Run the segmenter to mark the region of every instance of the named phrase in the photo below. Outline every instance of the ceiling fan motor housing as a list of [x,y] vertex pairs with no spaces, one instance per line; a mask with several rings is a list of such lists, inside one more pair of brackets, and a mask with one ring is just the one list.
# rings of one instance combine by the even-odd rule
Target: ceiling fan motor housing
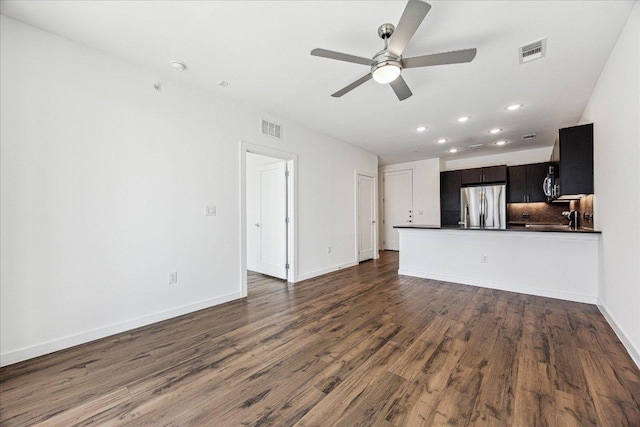
[[378,29],[378,35],[384,40],[390,38],[395,30],[395,26],[394,25],[389,23],[386,23],[381,25]]

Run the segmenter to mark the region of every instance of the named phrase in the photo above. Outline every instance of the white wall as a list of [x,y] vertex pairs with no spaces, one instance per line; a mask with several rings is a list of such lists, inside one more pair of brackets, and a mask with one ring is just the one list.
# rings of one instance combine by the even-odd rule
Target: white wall
[[623,29],[594,90],[579,123],[594,123],[594,169],[595,191],[594,202],[595,226],[602,231],[601,257],[603,262],[599,297],[604,312],[634,359],[640,366],[640,262],[640,224],[638,220],[640,209],[640,11],[640,3],[636,2],[626,25]]
[[550,159],[553,147],[543,147],[534,149],[503,153],[464,159],[446,158],[441,158],[441,167],[442,171],[465,169],[471,168],[500,165],[505,165],[510,166],[534,163],[546,162]]
[[[152,88],[158,73],[3,17],[0,26],[1,216],[0,361],[3,365],[240,297],[241,290],[240,265],[240,140],[298,154],[298,270],[301,278],[355,263],[355,215],[354,170],[377,171],[377,156],[306,128],[235,104],[167,77],[159,93]],[[257,134],[261,116],[284,124],[284,142]],[[204,217],[206,204],[217,205],[217,217]],[[168,272],[178,271],[178,285],[168,285]],[[329,243],[334,249],[330,255],[325,250]]]
[[[411,169],[413,172],[413,196],[414,224],[431,225],[440,225],[440,162],[438,158],[432,159],[400,163],[382,166],[379,173],[380,180],[382,179],[384,172]],[[381,237],[384,233],[384,228],[379,223],[379,234]],[[382,208],[384,207],[380,198],[378,205]],[[381,180],[378,188],[384,188]],[[378,217],[383,218],[383,212],[380,212]],[[382,197],[382,191],[379,196]]]

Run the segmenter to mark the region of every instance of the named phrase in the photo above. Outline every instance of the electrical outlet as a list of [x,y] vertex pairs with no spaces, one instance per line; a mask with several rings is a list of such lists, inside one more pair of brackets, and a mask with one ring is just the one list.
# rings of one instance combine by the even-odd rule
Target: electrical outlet
[[216,216],[216,206],[211,205],[207,205],[205,211],[205,216]]
[[488,256],[487,254],[483,254],[482,257],[482,263],[488,263]]
[[327,253],[330,253],[328,254],[332,253],[332,247],[330,246],[328,246]]
[[178,280],[177,272],[175,271],[169,273],[169,284],[176,284]]

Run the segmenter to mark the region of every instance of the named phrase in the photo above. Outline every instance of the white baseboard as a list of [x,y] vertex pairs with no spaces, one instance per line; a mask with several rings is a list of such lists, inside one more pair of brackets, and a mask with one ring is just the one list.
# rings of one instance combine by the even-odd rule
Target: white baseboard
[[486,288],[520,293],[530,295],[566,300],[584,303],[596,304],[598,299],[594,296],[570,293],[550,289],[538,288],[533,287],[490,282],[462,277],[424,272],[399,269],[398,274],[403,275],[443,281]]
[[640,351],[634,348],[634,347],[624,332],[618,325],[614,318],[607,310],[602,302],[598,297],[597,306],[598,308],[618,337],[627,351],[630,356],[636,365],[640,368]]
[[0,366],[5,366],[82,344],[116,334],[186,314],[203,309],[211,307],[241,298],[241,292],[234,292],[234,293],[178,307],[125,321],[107,326],[86,331],[76,334],[59,338],[42,343],[0,354]]
[[358,261],[352,261],[347,263],[346,263],[311,272],[298,275],[298,276],[294,283],[306,280],[326,274],[334,272],[342,269],[347,268],[358,265]]

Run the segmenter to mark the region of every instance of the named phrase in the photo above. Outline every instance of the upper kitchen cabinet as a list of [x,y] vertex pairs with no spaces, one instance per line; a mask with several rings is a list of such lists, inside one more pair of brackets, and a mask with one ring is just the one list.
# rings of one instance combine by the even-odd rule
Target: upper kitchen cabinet
[[559,200],[571,200],[576,199],[585,194],[592,194],[594,190],[593,167],[593,124],[578,126],[560,129],[558,138],[554,147],[551,159],[553,167],[553,198]]
[[512,166],[507,168],[508,178],[508,182],[507,186],[508,192],[508,203],[543,202],[547,200],[543,190],[543,182],[547,175],[547,163],[536,163],[526,165]]
[[507,169],[505,165],[499,165],[501,166],[496,166],[461,170],[461,185],[467,185],[490,183],[505,182],[507,177]]
[[460,220],[460,199],[461,177],[461,171],[457,170],[458,171],[451,171],[441,172],[440,177],[441,209],[441,225],[457,225]]
[[578,126],[560,129],[559,134],[559,166],[558,170],[559,186],[559,195],[564,196],[587,194],[594,193],[593,163],[593,124]]

